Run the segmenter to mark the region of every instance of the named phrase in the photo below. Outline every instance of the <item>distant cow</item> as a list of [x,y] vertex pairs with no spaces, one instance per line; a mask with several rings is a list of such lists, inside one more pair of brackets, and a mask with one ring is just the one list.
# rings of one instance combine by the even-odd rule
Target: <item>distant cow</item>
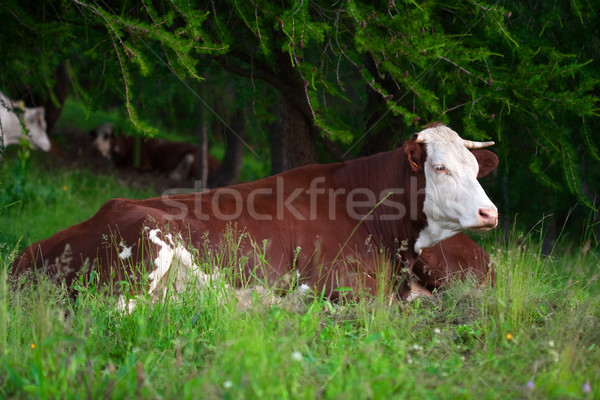
[[471,279],[482,285],[489,283],[493,285],[494,281],[494,275],[489,254],[469,237],[463,233],[459,233],[442,241],[430,248],[424,249],[415,262],[412,271],[420,285],[430,291],[441,288],[453,281]]
[[[43,107],[29,108],[24,106],[23,102],[15,102],[0,92],[0,138],[4,146],[19,143],[20,138],[25,138],[31,142],[36,148],[46,152],[51,149],[51,143],[46,130],[45,112]],[[24,136],[21,121],[21,117],[27,133]],[[0,151],[0,160],[3,154]]]
[[[154,138],[139,138],[139,168],[143,171],[156,171],[168,173],[170,178],[175,180],[194,179],[200,179],[198,162],[202,159],[197,145],[184,142],[177,142]],[[136,159],[136,137],[115,134],[114,126],[109,123],[104,123],[90,133],[94,136],[93,147],[99,151],[104,157],[114,163],[118,167],[134,167]],[[214,176],[219,167],[220,163],[216,158],[208,154],[208,180]]]
[[494,153],[480,149],[494,142],[477,143],[461,139],[455,132],[440,123],[415,134],[398,149],[354,160],[324,165],[313,164],[255,181],[207,191],[137,200],[115,199],[108,201],[93,217],[26,248],[13,263],[11,278],[36,270],[61,279],[70,287],[78,275],[85,279],[93,269],[100,283],[110,285],[118,281],[147,282],[145,288],[152,298],[162,298],[167,290],[166,281],[179,281],[185,271],[209,283],[206,272],[196,264],[191,252],[216,253],[220,262],[234,264],[233,283],[240,284],[253,280],[278,285],[288,281],[336,300],[341,294],[380,293],[407,299],[418,284],[410,281],[411,269],[421,251],[463,230],[484,231],[497,227],[498,211],[477,180],[497,167],[498,159]]

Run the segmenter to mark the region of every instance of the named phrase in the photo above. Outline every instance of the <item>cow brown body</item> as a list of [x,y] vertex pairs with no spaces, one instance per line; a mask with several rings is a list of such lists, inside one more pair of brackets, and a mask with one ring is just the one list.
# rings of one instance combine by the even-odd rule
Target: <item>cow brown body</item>
[[443,241],[430,248],[424,249],[417,259],[412,270],[418,282],[430,291],[441,288],[453,281],[472,279],[480,285],[494,282],[494,275],[489,254],[466,234],[460,233]]
[[[306,285],[330,298],[338,297],[338,288],[352,288],[352,294],[374,293],[379,289],[395,293],[404,299],[410,292],[409,273],[417,257],[416,240],[429,222],[423,208],[426,181],[423,166],[427,156],[425,146],[408,140],[401,149],[341,163],[305,166],[257,181],[204,192],[138,200],[116,199],[109,201],[90,219],[56,234],[25,249],[14,263],[11,275],[16,277],[28,271],[38,270],[63,279],[69,287],[78,275],[88,275],[92,269],[97,272],[101,283],[107,284],[126,279],[140,280],[140,265],[149,271],[162,268],[159,264],[169,255],[169,266],[176,254],[181,254],[179,243],[191,248],[219,252],[226,246],[228,230],[233,232],[235,247],[224,255],[239,269],[234,275],[238,284],[253,279],[273,285],[287,281],[292,274],[297,285]],[[480,166],[480,175],[484,175],[497,166],[497,156],[486,150],[474,150]],[[481,223],[491,228],[497,224],[496,218]]]

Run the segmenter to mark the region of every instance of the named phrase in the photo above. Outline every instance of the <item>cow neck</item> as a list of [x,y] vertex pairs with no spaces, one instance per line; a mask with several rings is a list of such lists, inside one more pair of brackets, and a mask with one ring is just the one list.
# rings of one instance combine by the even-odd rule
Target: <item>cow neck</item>
[[[378,203],[383,193],[387,193],[390,188],[398,190],[375,208],[372,213],[373,218],[364,220],[362,223],[373,240],[383,246],[388,250],[402,253],[402,258],[411,260],[415,258],[414,244],[420,232],[426,226],[426,218],[423,212],[425,178],[422,168],[415,172],[410,166],[405,153],[402,148],[345,162],[333,175],[335,187],[343,187],[347,193],[358,188],[367,188],[375,194]],[[390,206],[390,201],[401,204],[405,209],[404,218],[389,218],[390,215],[395,215],[399,213],[398,209]],[[418,190],[418,197],[413,191]]]

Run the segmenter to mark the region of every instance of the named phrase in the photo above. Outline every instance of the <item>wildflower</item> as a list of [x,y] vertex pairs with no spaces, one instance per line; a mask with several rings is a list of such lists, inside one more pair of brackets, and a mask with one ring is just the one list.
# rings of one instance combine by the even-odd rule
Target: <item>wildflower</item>
[[423,349],[423,347],[417,344],[414,344],[413,346],[413,350],[418,351],[424,350]]
[[68,188],[65,184],[62,188],[63,191],[66,191]]
[[586,394],[590,393],[591,391],[591,386],[589,380],[582,385],[582,391]]
[[438,328],[436,328],[432,331],[436,334],[439,335],[441,332],[442,331]]
[[305,294],[306,292],[310,290],[310,286],[304,283],[300,285],[299,288],[298,288],[301,294]]
[[551,348],[552,348],[556,345],[555,344],[553,340],[549,340],[548,342],[548,346]]
[[223,382],[223,385],[224,389],[228,389],[232,388],[233,384],[230,380],[227,380]]
[[297,351],[296,351],[292,353],[292,360],[299,362],[302,361],[303,358],[301,353]]
[[31,349],[35,349],[35,344],[33,343],[31,343],[30,347]]
[[513,340],[514,337],[513,336],[511,333],[507,333],[505,337],[507,341],[509,341]]
[[531,390],[535,389],[535,382],[534,384],[533,380],[529,380],[526,384],[527,389]]

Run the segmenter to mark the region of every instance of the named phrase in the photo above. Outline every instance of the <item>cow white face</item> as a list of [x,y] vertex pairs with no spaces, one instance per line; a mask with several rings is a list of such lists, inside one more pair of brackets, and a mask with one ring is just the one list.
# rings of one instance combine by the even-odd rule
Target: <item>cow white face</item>
[[47,133],[47,126],[45,118],[45,109],[42,107],[38,107],[34,108],[26,108],[24,115],[25,125],[28,131],[28,136],[35,147],[43,151],[49,151],[51,147],[51,143]]
[[[44,151],[49,151],[51,147],[51,143],[47,133],[47,127],[45,119],[45,111],[43,107],[29,108],[25,107],[22,102],[15,102],[0,92],[0,122],[1,128],[0,132],[5,146],[13,144],[18,144],[22,137],[26,138],[37,148]],[[23,122],[27,131],[24,137],[20,117],[23,118]]]
[[114,130],[114,126],[110,123],[104,123],[95,130],[96,136],[93,142],[92,146],[100,152],[102,156],[108,159],[111,159],[111,151],[112,141]]
[[423,167],[426,179],[426,197],[424,203],[423,210],[427,218],[427,226],[420,234],[415,246],[415,251],[420,252],[421,248],[429,247],[463,230],[483,231],[495,228],[498,222],[498,212],[496,207],[487,196],[477,179],[479,164],[472,152],[467,149],[458,134],[445,126],[441,125],[424,130],[420,134],[426,146],[427,157]]

